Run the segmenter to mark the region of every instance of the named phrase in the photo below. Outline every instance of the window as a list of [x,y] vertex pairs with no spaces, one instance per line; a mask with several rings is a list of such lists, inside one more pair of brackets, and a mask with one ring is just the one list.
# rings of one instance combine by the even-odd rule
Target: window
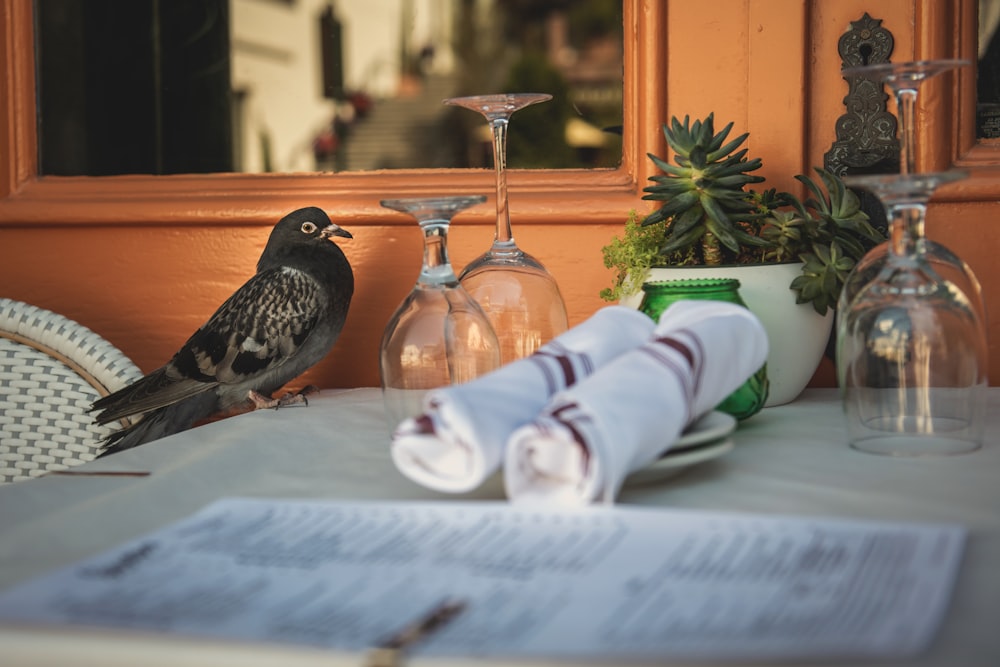
[[509,164],[525,168],[588,168],[617,166],[621,158],[620,135],[602,128],[621,125],[622,87],[622,0],[554,0],[469,2],[426,0],[339,3],[317,0],[280,3],[257,0],[34,0],[39,122],[39,172],[46,175],[319,172],[488,166],[489,141],[482,138],[482,121],[441,102],[448,97],[504,91],[551,93],[552,101],[519,114],[510,129]]
[[[34,68],[30,55],[33,51],[31,0],[0,0],[5,10],[3,67],[9,75],[4,82],[6,134],[1,142],[3,178],[0,182],[0,220],[49,219],[70,223],[79,220],[137,222],[213,221],[231,219],[235,208],[248,220],[272,221],[304,200],[344,210],[356,226],[375,216],[384,217],[376,202],[387,195],[404,196],[431,191],[473,193],[492,191],[492,173],[485,169],[409,170],[335,174],[227,174],[83,178],[38,177]],[[518,204],[521,220],[616,220],[634,202],[648,171],[644,147],[659,144],[659,119],[665,85],[662,77],[651,76],[663,61],[665,4],[656,0],[624,0],[624,108],[621,164],[613,168],[524,171],[511,174],[511,184],[522,193]]]

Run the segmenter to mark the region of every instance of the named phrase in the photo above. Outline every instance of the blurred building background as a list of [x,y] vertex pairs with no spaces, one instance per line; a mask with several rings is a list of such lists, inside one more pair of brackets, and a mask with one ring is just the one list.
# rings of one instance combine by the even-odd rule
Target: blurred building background
[[456,95],[523,91],[552,93],[553,101],[520,112],[511,127],[509,162],[512,167],[615,167],[621,158],[620,136],[604,129],[621,124],[622,88],[622,9],[620,0],[169,0],[37,0],[42,173],[57,175],[139,173],[286,172],[487,166],[490,159],[484,121],[471,112],[443,106],[442,99]]

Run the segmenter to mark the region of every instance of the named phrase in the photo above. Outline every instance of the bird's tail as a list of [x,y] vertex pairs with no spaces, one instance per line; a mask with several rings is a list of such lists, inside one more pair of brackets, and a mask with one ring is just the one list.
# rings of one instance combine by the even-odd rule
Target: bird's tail
[[129,449],[166,435],[164,431],[164,419],[161,413],[151,413],[141,418],[137,421],[114,432],[107,436],[102,446],[102,451],[98,454],[98,458]]
[[111,433],[105,440],[98,458],[122,451],[174,434],[192,427],[195,423],[213,414],[216,400],[212,392],[198,396],[192,397],[182,402],[166,406],[146,413],[130,425]]

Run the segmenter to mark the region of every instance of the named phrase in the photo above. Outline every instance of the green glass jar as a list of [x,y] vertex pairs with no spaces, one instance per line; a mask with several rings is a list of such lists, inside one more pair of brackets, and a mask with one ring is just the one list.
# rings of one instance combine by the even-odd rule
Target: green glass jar
[[[713,279],[693,279],[658,281],[647,282],[642,285],[644,295],[639,309],[655,321],[659,320],[661,314],[674,302],[682,300],[715,300],[733,303],[746,307],[738,291],[740,284],[736,279]],[[765,364],[739,388],[719,404],[716,409],[728,413],[741,420],[745,419],[759,412],[763,407],[768,395],[768,382]]]

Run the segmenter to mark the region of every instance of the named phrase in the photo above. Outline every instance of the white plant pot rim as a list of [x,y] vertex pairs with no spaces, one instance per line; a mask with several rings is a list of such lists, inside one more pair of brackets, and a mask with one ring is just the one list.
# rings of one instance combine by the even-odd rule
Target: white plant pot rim
[[[764,326],[769,338],[768,373],[770,389],[765,408],[794,401],[808,384],[824,355],[833,322],[833,311],[821,317],[810,303],[797,304],[790,286],[793,279],[801,273],[801,261],[766,264],[743,264],[720,266],[694,266],[654,267],[650,269],[644,282],[691,279],[677,276],[685,272],[698,272],[716,278],[737,278],[740,282],[739,292],[750,310],[756,314]],[[621,304],[637,308],[641,305],[643,295],[641,291],[620,300]]]

